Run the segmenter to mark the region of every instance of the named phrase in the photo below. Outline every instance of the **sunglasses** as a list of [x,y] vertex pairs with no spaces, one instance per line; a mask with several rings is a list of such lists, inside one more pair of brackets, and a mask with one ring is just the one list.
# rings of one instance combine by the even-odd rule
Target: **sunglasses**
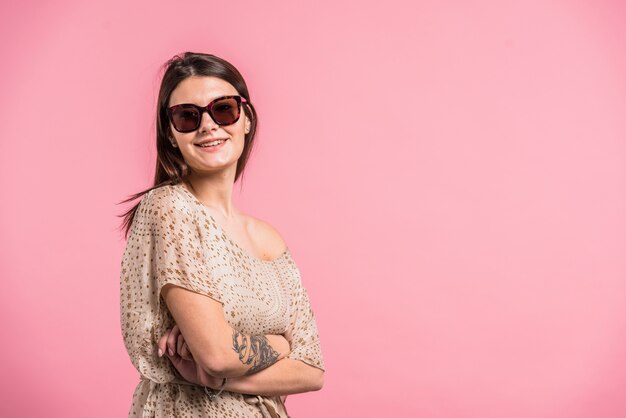
[[241,102],[247,102],[245,98],[237,95],[230,95],[217,98],[210,102],[207,106],[203,107],[193,104],[181,104],[172,106],[167,109],[167,114],[169,119],[176,130],[181,133],[187,133],[197,130],[201,124],[202,114],[206,111],[215,123],[221,126],[230,125],[238,121],[240,116]]

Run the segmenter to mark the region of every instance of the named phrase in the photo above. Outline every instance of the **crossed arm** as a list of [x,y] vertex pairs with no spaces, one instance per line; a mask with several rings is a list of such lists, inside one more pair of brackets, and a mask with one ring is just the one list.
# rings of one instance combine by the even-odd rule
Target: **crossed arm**
[[323,385],[324,371],[298,360],[286,358],[290,351],[289,342],[281,335],[251,335],[242,333],[232,328],[224,318],[223,308],[221,303],[211,298],[174,285],[167,285],[162,288],[162,295],[181,333],[174,328],[159,340],[159,348],[169,354],[174,364],[184,377],[189,380],[179,368],[182,359],[194,364],[186,363],[187,367],[195,368],[197,372],[206,374],[206,380],[197,380],[192,383],[214,386],[208,382],[222,381],[223,376],[229,378],[224,389],[233,392],[275,396],[319,390]]

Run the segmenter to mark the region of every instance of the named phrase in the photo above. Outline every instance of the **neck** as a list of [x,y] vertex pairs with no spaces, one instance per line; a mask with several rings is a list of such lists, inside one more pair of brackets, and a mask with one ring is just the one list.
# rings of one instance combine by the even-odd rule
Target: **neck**
[[235,173],[235,169],[214,173],[199,173],[193,172],[184,183],[185,185],[202,203],[211,208],[225,219],[229,221],[234,220],[236,216],[236,210],[233,204],[233,198],[232,200]]

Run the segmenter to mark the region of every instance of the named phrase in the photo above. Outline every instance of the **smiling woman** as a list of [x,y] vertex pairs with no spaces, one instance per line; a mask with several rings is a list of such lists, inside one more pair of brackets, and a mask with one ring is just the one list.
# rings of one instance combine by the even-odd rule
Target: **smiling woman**
[[129,416],[207,416],[288,417],[284,404],[285,395],[318,390],[323,386],[324,365],[316,322],[306,289],[302,285],[299,269],[280,233],[268,223],[240,211],[232,203],[232,187],[242,173],[251,150],[258,118],[242,77],[231,64],[213,55],[186,53],[167,62],[159,95],[157,113],[157,167],[154,186],[124,201],[142,197],[141,201],[124,215],[128,241],[122,258],[120,280],[120,310],[123,339],[131,361],[140,374],[140,381],[134,392]]

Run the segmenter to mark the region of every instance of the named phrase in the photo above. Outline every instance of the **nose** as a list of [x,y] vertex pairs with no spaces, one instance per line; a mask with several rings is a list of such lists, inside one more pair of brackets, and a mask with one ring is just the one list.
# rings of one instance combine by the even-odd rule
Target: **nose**
[[205,109],[202,113],[202,115],[201,122],[199,130],[200,133],[205,132],[218,129],[219,125],[215,123],[215,122],[209,114],[207,110]]

